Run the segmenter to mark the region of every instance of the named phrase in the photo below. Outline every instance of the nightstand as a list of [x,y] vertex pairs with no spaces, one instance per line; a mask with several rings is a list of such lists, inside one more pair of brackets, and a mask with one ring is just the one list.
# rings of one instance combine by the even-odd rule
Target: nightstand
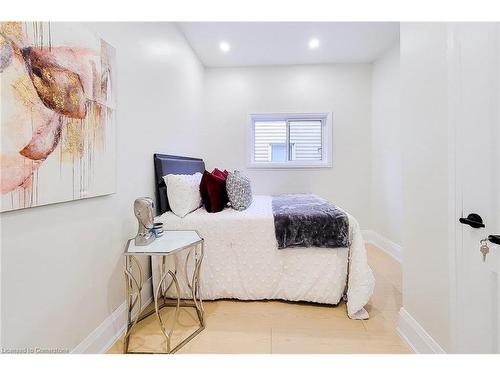
[[[161,237],[157,238],[150,244],[143,246],[136,246],[133,239],[128,240],[124,254],[125,260],[126,297],[127,311],[127,327],[124,339],[124,353],[139,353],[128,351],[129,341],[133,328],[137,323],[155,313],[159,323],[159,327],[166,339],[166,349],[164,353],[174,353],[201,332],[205,327],[203,306],[200,294],[200,271],[204,253],[204,241],[196,230],[166,230]],[[144,284],[143,273],[140,263],[136,257],[145,256],[149,257],[156,256],[161,257],[160,264],[160,275],[158,284],[153,286],[155,309],[144,314],[142,310],[141,292]],[[183,340],[172,349],[171,344],[171,339],[181,307],[190,307],[196,310],[199,323],[197,330]],[[160,310],[168,307],[175,308],[174,319],[171,328],[167,329],[161,317]],[[178,277],[182,270],[184,278],[191,297],[189,301],[181,301],[181,295]],[[186,252],[183,270],[177,269],[177,255],[181,252]],[[167,294],[171,288],[175,297],[167,299]],[[168,257],[174,257],[174,266],[169,266]],[[166,288],[162,288],[167,278],[171,281]],[[188,268],[192,268],[192,273],[188,275]],[[133,314],[134,307],[137,311],[134,319]]]

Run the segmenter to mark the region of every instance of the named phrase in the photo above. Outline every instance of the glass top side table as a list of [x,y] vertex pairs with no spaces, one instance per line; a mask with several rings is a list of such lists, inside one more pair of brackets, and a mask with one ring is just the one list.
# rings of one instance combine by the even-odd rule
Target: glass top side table
[[[205,328],[204,311],[200,291],[199,276],[204,253],[204,239],[194,230],[166,230],[162,236],[145,246],[136,246],[133,239],[128,240],[124,254],[125,260],[126,299],[127,305],[127,327],[124,339],[124,353],[142,353],[140,352],[129,352],[128,349],[130,336],[134,327],[137,323],[155,313],[161,330],[166,339],[166,349],[164,353],[174,353],[201,332]],[[162,258],[159,263],[160,273],[158,285],[153,285],[155,309],[144,314],[142,310],[141,292],[144,284],[143,271],[136,256],[158,256]],[[181,307],[188,307],[195,308],[199,322],[198,329],[174,347],[171,346],[171,340]],[[187,252],[184,263],[183,275],[191,296],[190,300],[181,302],[178,278],[177,261],[176,255],[181,252]],[[174,320],[170,329],[168,331],[161,317],[160,310],[166,307],[175,307]],[[167,292],[173,287],[175,297],[173,301],[167,301]],[[171,256],[175,259],[173,268],[167,265],[166,259]],[[193,273],[188,276],[188,265],[191,261],[193,264]],[[166,288],[162,288],[169,276],[171,280]],[[133,312],[135,307],[137,311],[133,319]]]

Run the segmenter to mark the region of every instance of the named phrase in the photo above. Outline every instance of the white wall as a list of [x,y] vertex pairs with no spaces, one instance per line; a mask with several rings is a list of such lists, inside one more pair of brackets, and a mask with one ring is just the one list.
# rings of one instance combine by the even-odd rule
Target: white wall
[[[206,68],[205,83],[205,114],[203,130],[204,148],[203,154],[209,168],[241,169],[251,179],[254,192],[258,194],[269,194],[301,192],[314,192],[334,202],[347,210],[357,218],[362,228],[370,228],[370,193],[371,167],[370,163],[371,83],[371,64],[340,64],[336,65],[311,65],[235,68]],[[316,112],[333,111],[333,168],[324,169],[276,170],[258,170],[246,168],[247,158],[248,113],[289,112]]]
[[381,235],[398,245],[402,243],[402,188],[400,113],[400,77],[399,44],[389,50],[374,62],[372,73],[372,101],[371,176],[372,180],[371,199],[372,229]]
[[402,23],[400,36],[401,44],[401,112],[403,164],[403,307],[446,352],[450,349],[450,306],[449,255],[449,195],[448,154],[451,140],[448,136],[447,70],[447,42],[446,25],[442,23]]
[[[363,228],[372,228],[399,244],[401,219],[398,215],[398,159],[391,157],[398,153],[397,88],[398,50],[391,50],[373,66],[369,64],[353,64],[204,69],[174,25],[166,23],[98,23],[88,25],[117,48],[118,76],[117,143],[117,191],[114,195],[5,213],[1,214],[2,244],[1,266],[2,310],[2,346],[7,347],[52,347],[72,349],[79,343],[124,301],[122,252],[126,239],[134,235],[136,225],[131,206],[137,196],[154,196],[152,153],[161,152],[204,157],[209,168],[240,169],[252,179],[254,192],[258,194],[271,194],[287,192],[314,192],[342,206],[355,216]],[[290,170],[264,170],[246,169],[248,113],[285,112],[314,112],[333,111],[333,167],[325,169]]]
[[178,153],[184,155],[201,156],[200,139],[203,68],[182,36],[172,23],[102,23],[89,25],[116,48],[118,77],[117,136],[117,191],[114,195],[15,211],[1,214],[2,244],[1,278],[2,316],[2,344],[5,348],[32,347],[73,349],[124,301],[123,252],[126,239],[135,235],[136,223],[132,208],[133,199],[140,196],[154,196],[152,156],[154,152]]

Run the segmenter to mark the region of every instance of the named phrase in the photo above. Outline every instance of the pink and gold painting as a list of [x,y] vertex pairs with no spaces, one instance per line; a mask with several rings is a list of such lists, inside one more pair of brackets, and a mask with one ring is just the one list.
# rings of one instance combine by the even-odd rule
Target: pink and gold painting
[[113,47],[81,26],[71,23],[25,22],[0,22],[0,81],[1,147],[0,151],[1,181],[1,212],[114,193],[115,186],[115,52]]

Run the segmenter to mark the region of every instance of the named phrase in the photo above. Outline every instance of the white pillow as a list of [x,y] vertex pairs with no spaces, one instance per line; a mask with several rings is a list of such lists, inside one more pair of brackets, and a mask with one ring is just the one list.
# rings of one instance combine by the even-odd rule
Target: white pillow
[[199,187],[201,182],[202,174],[198,172],[192,175],[173,174],[169,174],[163,177],[167,187],[167,191],[168,201],[171,209],[174,214],[182,218],[202,205],[202,200]]

